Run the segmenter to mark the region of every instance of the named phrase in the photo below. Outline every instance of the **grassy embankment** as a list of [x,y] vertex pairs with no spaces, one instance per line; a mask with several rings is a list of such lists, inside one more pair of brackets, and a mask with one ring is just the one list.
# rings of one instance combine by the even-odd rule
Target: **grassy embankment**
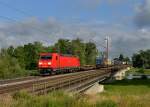
[[130,69],[128,73],[137,74],[150,74],[150,69],[137,68],[132,68],[131,71]]
[[117,107],[149,107],[150,103],[150,80],[125,80],[121,81],[117,81],[113,83],[109,84],[106,85],[105,88],[106,91],[104,93],[100,94],[99,99],[104,100],[109,100],[115,102],[116,106]]
[[116,81],[110,84],[105,84],[105,91],[102,93],[96,95],[88,96],[82,96],[82,97],[78,95],[71,95],[67,93],[61,91],[57,92],[50,93],[46,95],[38,96],[33,96],[24,92],[15,94],[16,95],[4,97],[2,99],[0,96],[0,107],[149,107],[150,103],[150,80],[146,80],[142,79],[144,80],[128,80]]

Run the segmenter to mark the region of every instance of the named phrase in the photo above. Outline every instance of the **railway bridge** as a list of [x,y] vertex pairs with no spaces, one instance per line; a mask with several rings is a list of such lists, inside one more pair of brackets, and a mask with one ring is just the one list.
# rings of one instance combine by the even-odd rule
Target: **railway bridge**
[[45,94],[45,93],[57,90],[63,90],[77,92],[82,92],[89,88],[89,87],[93,86],[95,82],[101,82],[111,77],[117,73],[119,71],[127,68],[130,65],[124,65],[120,66],[112,66],[99,69],[96,69],[79,72],[58,75],[45,77],[31,77],[22,79],[18,79],[9,81],[1,82],[0,87],[0,94],[11,93],[18,92],[16,91],[24,90],[31,93],[36,94]]

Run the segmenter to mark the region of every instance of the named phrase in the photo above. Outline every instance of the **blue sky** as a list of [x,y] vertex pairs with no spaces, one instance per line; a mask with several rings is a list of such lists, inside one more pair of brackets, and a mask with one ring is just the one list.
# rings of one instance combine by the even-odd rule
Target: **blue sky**
[[[63,21],[77,21],[75,20],[88,21],[95,20],[104,22],[109,23],[114,23],[118,22],[122,23],[122,21],[126,20],[134,15],[134,7],[136,3],[141,2],[140,0],[121,0],[118,2],[107,3],[109,2],[105,0],[0,0],[0,1],[12,6],[18,9],[20,9],[26,12],[39,19],[45,20],[49,17],[53,17]],[[19,20],[25,18],[29,16],[19,13],[12,9],[7,7],[0,3],[0,11],[1,15],[6,16],[12,18],[18,19]],[[96,3],[92,3],[92,1],[94,2]],[[124,3],[120,3],[120,1],[122,2]],[[113,0],[116,1],[118,0]]]
[[[72,39],[80,38],[83,40],[88,41],[92,40],[96,43],[102,43],[107,35],[111,38],[111,56],[116,56],[122,53],[126,54],[131,56],[133,53],[138,51],[142,49],[150,49],[150,0],[0,0],[0,48],[3,47],[22,45],[30,42],[39,41],[46,45],[51,45],[55,43],[59,38]],[[97,45],[100,51],[103,49]],[[15,22],[11,19],[15,19],[17,22],[13,23]],[[9,22],[6,17],[10,19]]]

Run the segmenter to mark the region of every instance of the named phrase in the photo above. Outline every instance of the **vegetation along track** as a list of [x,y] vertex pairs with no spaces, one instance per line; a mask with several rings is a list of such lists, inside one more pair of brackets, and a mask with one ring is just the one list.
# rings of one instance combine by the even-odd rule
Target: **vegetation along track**
[[0,94],[9,93],[24,89],[25,89],[31,92],[37,92],[42,90],[45,89],[49,90],[58,89],[62,87],[67,86],[68,84],[68,82],[70,82],[69,84],[74,84],[85,79],[91,78],[102,75],[105,73],[106,73],[106,71],[109,72],[112,70],[112,67],[111,67],[107,69],[106,70],[101,70],[102,69],[96,70],[92,70],[81,72],[72,73],[68,74],[52,76],[46,77],[42,77],[29,80],[24,81],[16,82],[0,85]]

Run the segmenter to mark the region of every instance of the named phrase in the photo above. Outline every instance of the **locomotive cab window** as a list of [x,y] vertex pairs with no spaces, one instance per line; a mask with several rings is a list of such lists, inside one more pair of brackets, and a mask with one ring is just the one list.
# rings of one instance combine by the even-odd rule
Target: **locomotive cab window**
[[41,56],[40,59],[47,60],[53,59],[52,58],[52,56],[48,55],[44,56]]

